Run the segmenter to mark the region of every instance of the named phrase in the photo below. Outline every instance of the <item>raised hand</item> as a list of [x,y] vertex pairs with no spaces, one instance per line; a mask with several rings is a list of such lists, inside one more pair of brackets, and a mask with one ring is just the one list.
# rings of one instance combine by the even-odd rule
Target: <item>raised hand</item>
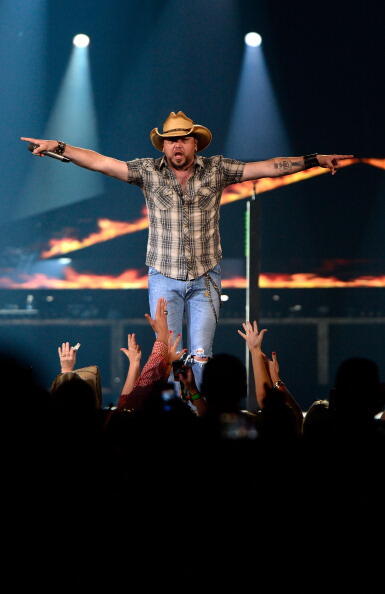
[[69,342],[63,342],[61,347],[58,347],[58,351],[61,367],[61,373],[71,372],[75,366],[76,362],[77,354],[77,348],[71,347]]
[[127,348],[123,348],[119,349],[126,355],[130,362],[130,365],[134,363],[140,363],[141,357],[141,349],[140,345],[138,345],[136,341],[136,337],[135,333],[131,333],[133,334],[128,334],[128,338],[127,340],[128,344]]
[[280,379],[279,372],[279,365],[277,357],[276,352],[272,352],[272,360],[268,359],[268,367],[271,379],[272,379],[273,384],[279,380]]
[[268,329],[263,329],[260,331],[258,331],[258,326],[255,320],[252,325],[250,321],[246,321],[248,322],[242,324],[245,332],[237,330],[238,334],[243,337],[247,344],[250,351],[251,352],[255,351],[262,352],[261,348],[264,336]]
[[181,339],[181,334],[178,334],[174,341],[174,335],[173,331],[169,331],[168,348],[168,361],[171,365],[174,361],[180,359],[181,355],[187,351],[187,349],[183,349],[177,352],[177,348],[179,343]]
[[156,334],[159,341],[163,342],[168,345],[169,334],[168,330],[167,315],[168,314],[167,307],[167,300],[163,298],[158,298],[155,316],[154,320],[149,314],[145,314],[146,319],[153,329]]
[[342,160],[354,158],[354,155],[335,155],[337,154],[329,155],[321,155],[317,154],[317,159],[320,167],[329,168],[333,176],[340,167],[340,161]]

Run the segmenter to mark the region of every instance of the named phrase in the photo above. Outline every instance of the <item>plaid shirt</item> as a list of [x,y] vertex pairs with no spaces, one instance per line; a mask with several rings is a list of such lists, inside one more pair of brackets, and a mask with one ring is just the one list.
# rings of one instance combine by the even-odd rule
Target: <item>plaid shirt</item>
[[219,156],[207,157],[197,156],[193,175],[188,179],[185,189],[181,187],[173,172],[168,168],[165,156],[157,159],[145,158],[128,161],[128,182],[140,187],[145,195],[149,218],[149,231],[146,264],[156,269],[165,276],[180,280],[189,280],[197,278],[215,266],[222,257],[219,229],[219,210],[222,190],[229,185],[240,182],[243,174],[244,163]]

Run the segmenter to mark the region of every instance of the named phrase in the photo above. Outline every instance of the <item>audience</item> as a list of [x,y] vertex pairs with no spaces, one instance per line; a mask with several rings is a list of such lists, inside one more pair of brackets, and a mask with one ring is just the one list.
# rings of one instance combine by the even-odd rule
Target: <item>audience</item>
[[64,342],[58,350],[61,372],[54,380],[50,393],[42,390],[22,363],[3,355],[0,360],[3,382],[8,398],[4,403],[10,422],[9,442],[17,469],[23,469],[26,452],[38,453],[42,462],[39,476],[47,472],[48,459],[54,459],[50,472],[56,484],[99,486],[101,493],[124,498],[127,509],[148,505],[157,509],[172,502],[173,508],[184,514],[185,505],[197,509],[204,504],[207,511],[216,507],[219,501],[233,510],[244,503],[246,497],[258,495],[259,506],[271,509],[284,491],[286,507],[301,502],[309,486],[306,481],[315,480],[317,487],[311,494],[327,493],[336,477],[336,467],[346,455],[353,477],[361,476],[357,466],[365,453],[372,462],[370,476],[375,475],[375,464],[381,465],[385,437],[383,412],[385,403],[385,391],[376,364],[366,359],[350,359],[341,364],[328,399],[316,401],[305,414],[282,379],[276,351],[269,358],[262,349],[266,329],[259,330],[256,322],[245,322],[239,333],[250,350],[258,413],[242,409],[247,393],[246,368],[240,360],[230,354],[216,354],[206,363],[201,390],[197,389],[185,350],[178,351],[180,337],[169,332],[167,322],[167,301],[159,299],[154,320],[146,313],[146,318],[155,333],[153,348],[147,361],[141,370],[141,348],[134,333],[128,334],[127,347],[119,349],[128,359],[129,367],[116,410],[101,408],[100,370],[94,366],[76,369],[77,349]]

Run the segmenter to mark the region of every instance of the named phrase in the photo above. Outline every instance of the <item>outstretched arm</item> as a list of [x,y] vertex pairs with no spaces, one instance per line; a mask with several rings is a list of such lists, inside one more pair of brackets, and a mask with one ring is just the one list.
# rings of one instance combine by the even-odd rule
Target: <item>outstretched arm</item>
[[355,155],[317,155],[294,157],[279,157],[263,161],[245,163],[242,181],[252,180],[264,177],[276,177],[294,173],[316,166],[330,169],[333,176],[340,166],[340,161],[353,158]]
[[[109,176],[114,177],[123,181],[127,181],[128,175],[127,163],[123,161],[102,155],[94,151],[87,149],[73,146],[66,144],[63,155],[69,158],[74,164],[84,168],[102,173]],[[21,140],[27,142],[40,145],[32,151],[34,155],[43,156],[41,151],[48,151],[55,152],[58,146],[58,140],[47,140],[25,137],[21,137]]]
[[277,356],[274,351],[272,354],[272,359],[268,361],[268,367],[271,379],[274,387],[280,391],[283,395],[285,400],[286,405],[292,410],[295,416],[297,424],[298,432],[300,434],[302,433],[303,421],[303,414],[301,408],[288,388],[281,379],[280,374],[280,370],[278,361]]
[[196,385],[193,372],[191,366],[183,366],[175,377],[175,379],[179,379],[179,380],[183,386],[184,396],[182,393],[182,397],[186,400],[190,401],[194,407],[198,416],[202,416],[206,413],[207,409],[207,404],[205,399],[198,389]]
[[155,332],[157,340],[164,343],[168,349],[169,343],[169,333],[167,319],[167,300],[164,298],[158,298],[155,316],[153,320],[149,314],[145,314],[146,319]]
[[131,393],[140,375],[141,348],[136,341],[136,336],[133,332],[133,334],[128,334],[128,343],[127,348],[122,348],[120,349],[126,356],[129,360],[129,367],[124,385],[121,393],[127,395]]
[[261,348],[264,335],[268,330],[264,329],[259,332],[256,320],[252,325],[249,321],[242,324],[244,329],[244,333],[238,330],[238,334],[244,338],[248,346],[251,356],[253,369],[257,403],[260,408],[263,408],[268,391],[272,389],[273,385],[267,367],[266,358]]
[[[160,379],[166,379],[166,375],[168,367],[169,343],[169,334],[167,320],[167,301],[163,298],[159,298],[157,304],[155,317],[153,320],[148,313],[144,315],[155,332],[156,336],[151,355],[139,376],[132,386],[129,369],[127,378],[118,402],[118,408],[139,408],[149,393],[153,384]],[[124,353],[128,356],[128,349],[122,349]],[[126,390],[130,390],[129,394]]]

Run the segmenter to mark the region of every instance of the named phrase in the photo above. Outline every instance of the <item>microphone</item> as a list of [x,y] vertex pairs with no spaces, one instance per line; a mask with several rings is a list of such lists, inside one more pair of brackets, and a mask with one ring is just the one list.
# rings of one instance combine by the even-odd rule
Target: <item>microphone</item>
[[[72,161],[68,158],[62,155],[57,154],[51,151],[42,151],[41,155],[42,154],[49,157],[59,160],[64,163],[67,163]],[[29,151],[32,152],[38,147],[40,146],[39,144],[29,143],[28,148]]]

